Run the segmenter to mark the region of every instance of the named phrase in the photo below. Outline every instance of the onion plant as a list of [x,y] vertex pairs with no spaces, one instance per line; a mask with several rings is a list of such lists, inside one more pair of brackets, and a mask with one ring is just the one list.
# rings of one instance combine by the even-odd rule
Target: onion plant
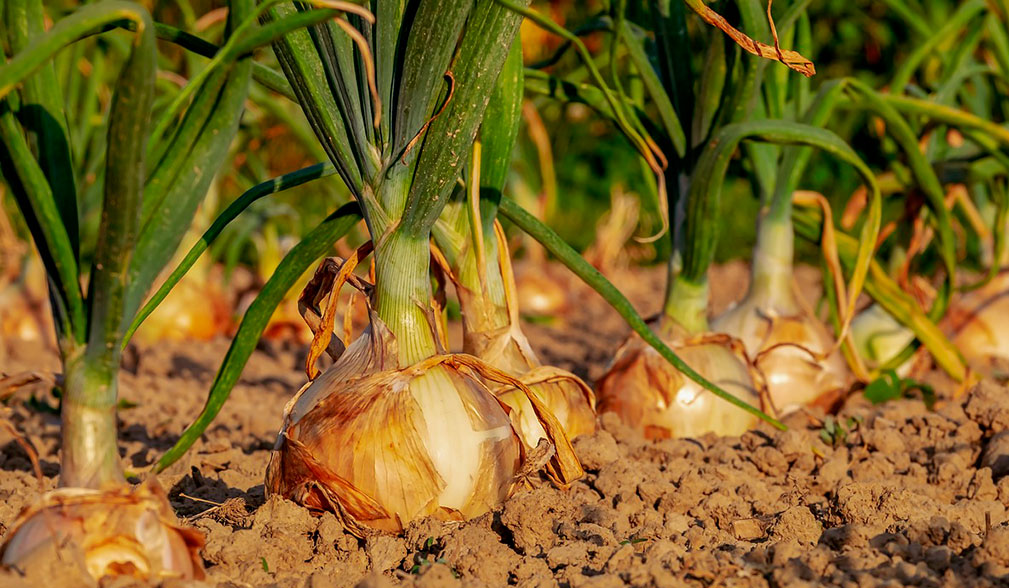
[[[1009,359],[1009,343],[999,322],[1005,312],[1004,243],[1006,200],[1005,185],[1009,162],[1005,155],[1009,137],[999,119],[1004,120],[1004,92],[1009,66],[1006,50],[1009,45],[1005,11],[981,2],[964,2],[943,23],[934,23],[920,15],[910,15],[922,43],[895,72],[888,93],[872,96],[877,112],[887,109],[887,129],[906,135],[899,145],[905,155],[909,171],[895,163],[895,175],[903,187],[916,187],[928,197],[929,206],[916,215],[910,230],[896,232],[898,241],[891,250],[901,287],[914,293],[913,276],[923,270],[923,253],[935,251],[943,259],[945,276],[935,301],[927,311],[934,321],[944,316],[945,329],[971,369],[990,375],[1005,371],[999,366]],[[874,309],[864,317],[862,346],[880,343],[873,350],[878,362],[889,368],[903,366],[918,342],[906,343],[911,334],[904,321],[894,326],[894,317]],[[969,234],[976,235],[985,268],[983,278],[960,284],[961,296],[955,294],[956,269],[953,265],[954,246],[947,224],[959,220]],[[949,355],[937,355],[934,348],[918,336],[937,360],[956,380],[964,379],[964,364],[955,365]],[[955,51],[933,52],[934,47],[955,42]],[[912,152],[912,141],[919,143]]]
[[[336,16],[334,9],[308,11],[307,18],[286,20],[271,27],[258,27],[253,2],[236,0],[229,5],[227,42],[214,59],[167,101],[156,100],[156,25],[141,5],[111,0],[89,4],[68,15],[49,14],[56,22],[46,31],[44,5],[36,0],[13,0],[2,4],[3,57],[0,66],[0,166],[45,267],[63,373],[61,404],[62,443],[59,487],[23,513],[8,533],[2,556],[4,565],[44,569],[53,556],[80,564],[82,581],[123,574],[141,578],[202,577],[202,564],[196,552],[203,538],[178,524],[155,478],[136,488],[127,486],[118,451],[116,414],[119,362],[128,329],[153,282],[173,256],[215,174],[226,157],[244,107],[253,68],[249,52],[286,31]],[[80,123],[67,112],[52,57],[85,37],[101,34],[114,37],[113,28],[129,29],[128,52],[114,85],[99,176],[104,179],[95,243],[85,243],[79,226],[85,178],[75,172]],[[80,254],[93,248],[90,261]]]
[[[471,148],[495,83],[506,61],[520,18],[491,0],[454,3],[420,1],[408,7],[392,2],[374,3],[374,12],[358,9],[350,18],[292,33],[273,44],[287,79],[331,162],[360,207],[372,240],[347,260],[323,263],[301,299],[315,332],[308,372],[314,378],[313,358],[326,349],[337,362],[297,395],[285,412],[285,421],[267,475],[267,492],[283,494],[311,508],[337,512],[350,529],[363,533],[366,527],[397,531],[420,515],[460,520],[487,511],[524,483],[524,476],[543,467],[556,483],[567,484],[582,472],[558,419],[519,380],[471,356],[446,353],[438,327],[430,275],[430,231],[448,201]],[[349,283],[368,293],[372,325],[352,342],[332,338],[339,288]],[[505,407],[484,382],[508,383],[525,393],[546,436],[537,446],[525,445]],[[353,267],[372,250],[375,260],[374,285],[352,276]],[[295,17],[304,8],[282,3],[269,10],[269,20]]]

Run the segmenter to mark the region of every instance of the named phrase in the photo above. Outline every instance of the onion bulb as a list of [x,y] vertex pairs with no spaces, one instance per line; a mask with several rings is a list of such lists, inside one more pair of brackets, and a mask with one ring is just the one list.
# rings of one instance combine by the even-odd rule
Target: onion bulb
[[38,256],[33,254],[26,257],[18,270],[20,260],[14,260],[13,268],[3,268],[10,276],[0,275],[0,336],[29,341],[43,342],[54,345],[52,316],[47,304],[47,290],[45,270]]
[[545,263],[534,263],[530,261],[516,267],[515,277],[518,305],[522,312],[533,316],[554,317],[564,314],[568,308],[568,292],[550,275],[549,266]]
[[[611,365],[596,386],[600,413],[613,412],[620,416],[624,423],[642,432],[648,438],[697,437],[710,432],[721,435],[738,435],[753,427],[757,420],[755,416],[719,398],[680,372],[653,348],[636,335],[632,335],[619,349]],[[693,342],[678,328],[668,344],[682,360],[703,376],[728,392],[752,405],[760,406],[760,396],[747,364],[730,349],[713,338],[696,338]]]
[[754,359],[764,377],[772,406],[781,415],[840,393],[847,387],[849,379],[847,365],[834,344],[834,338],[821,321],[801,307],[793,291],[793,238],[790,225],[781,226],[767,225],[758,230],[758,243],[754,251],[752,283],[746,297],[712,322],[712,330],[730,335],[742,341],[749,356]]
[[968,292],[953,303],[946,316],[948,329],[952,334],[952,342],[961,352],[972,369],[984,375],[1000,375],[1004,377],[1009,357],[1009,270],[1004,270],[982,287]]
[[848,370],[841,355],[835,350],[824,358],[818,355],[833,349],[834,341],[824,324],[800,309],[791,292],[772,301],[759,301],[749,297],[712,322],[713,330],[734,336],[742,341],[749,355],[756,358],[756,365],[764,376],[772,404],[779,414],[786,414],[821,399],[838,393],[847,386]]
[[[876,369],[895,357],[913,341],[915,336],[912,331],[900,323],[879,305],[874,303],[854,317],[850,326],[850,330],[856,351],[866,362],[867,367]],[[895,371],[901,377],[908,377],[913,363],[910,359],[900,365]]]
[[144,322],[137,332],[136,337],[141,341],[149,344],[161,341],[169,341],[210,340],[227,331],[231,324],[231,306],[226,297],[220,284],[219,268],[195,268],[189,277],[179,282]]
[[[443,520],[464,520],[483,514],[507,499],[538,466],[529,461],[539,453],[524,444],[504,405],[487,387],[482,380],[515,381],[469,355],[438,355],[405,368],[398,367],[395,337],[373,313],[370,327],[356,339],[329,369],[299,392],[285,408],[284,424],[268,466],[266,488],[314,510],[331,511],[340,516],[349,530],[363,536],[367,528],[398,532],[413,520],[428,516]],[[529,398],[554,450],[546,471],[556,483],[565,484],[581,475],[581,468],[557,420],[530,393]]]
[[155,481],[133,487],[120,487],[104,491],[79,488],[62,488],[44,494],[40,500],[22,512],[9,531],[0,556],[3,565],[23,570],[48,568],[54,561],[77,562],[81,567],[81,578],[89,576],[96,582],[108,577],[123,576],[150,582],[170,579],[199,580],[205,576],[198,552],[204,542],[198,531],[180,526],[163,491]]

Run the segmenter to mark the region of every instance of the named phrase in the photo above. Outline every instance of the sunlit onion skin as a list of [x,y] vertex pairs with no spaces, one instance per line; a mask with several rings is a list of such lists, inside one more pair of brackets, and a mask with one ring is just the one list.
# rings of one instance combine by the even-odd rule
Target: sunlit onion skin
[[[518,378],[548,407],[561,424],[570,440],[596,431],[595,399],[591,389],[579,378],[564,370],[548,366],[541,366],[530,370]],[[546,434],[525,394],[521,391],[512,387],[503,386],[494,389],[498,399],[510,408],[513,422],[526,444],[534,447]]]
[[[619,415],[624,423],[642,432],[647,438],[696,437],[709,433],[737,436],[756,425],[755,416],[715,396],[681,373],[638,336],[633,335],[621,346],[609,370],[596,384],[600,413],[613,412]],[[675,336],[668,344],[689,366],[730,393],[754,406],[760,406],[760,397],[746,364],[727,347],[717,343],[685,344]]]
[[[861,312],[852,320],[850,329],[856,350],[866,363],[867,367],[875,369],[897,356],[904,348],[914,340],[913,332],[901,324],[877,304],[872,304]],[[896,373],[901,377],[907,377],[910,373],[913,362],[909,359],[896,368]]]
[[[465,520],[482,514],[504,501],[520,484],[527,451],[504,405],[494,396],[474,370],[457,364],[447,356],[437,356],[406,368],[398,369],[394,338],[374,315],[371,327],[349,347],[336,363],[297,395],[285,410],[285,422],[268,467],[266,487],[270,494],[280,494],[311,509],[335,512],[352,532],[362,536],[370,529],[398,532],[413,520],[428,516],[443,520]],[[571,448],[564,437],[564,452]]]
[[835,394],[846,387],[849,376],[847,367],[839,352],[835,351],[825,358],[813,356],[833,348],[833,338],[821,322],[800,309],[790,294],[771,302],[760,304],[749,298],[732,308],[711,323],[713,330],[731,335],[742,341],[751,357],[759,357],[757,365],[765,379],[771,401],[779,414],[786,414],[826,396]]
[[982,287],[964,294],[952,304],[946,315],[947,332],[951,334],[952,342],[963,355],[971,369],[984,375],[1004,374],[1006,366],[1009,361],[1009,270],[1004,270]]
[[203,546],[202,534],[180,525],[162,489],[152,481],[133,488],[121,487],[106,491],[72,488],[63,488],[46,493],[40,500],[21,513],[9,531],[2,549],[2,564],[25,570],[51,565],[55,560],[77,562],[81,567],[81,585],[92,585],[83,579],[89,576],[95,581],[114,576],[124,576],[151,582],[170,579],[199,580],[205,576],[198,550]]

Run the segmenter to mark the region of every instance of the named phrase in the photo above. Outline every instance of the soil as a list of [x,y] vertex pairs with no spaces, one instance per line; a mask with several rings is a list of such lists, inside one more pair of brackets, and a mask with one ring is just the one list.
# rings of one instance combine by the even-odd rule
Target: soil
[[[842,409],[843,432],[825,436],[821,413],[793,413],[786,433],[764,427],[737,437],[647,441],[606,414],[601,417],[601,430],[574,443],[588,474],[565,492],[545,484],[516,495],[493,512],[462,525],[420,520],[402,536],[376,535],[361,541],[345,531],[333,515],[315,517],[291,502],[264,496],[263,475],[285,403],[304,381],[302,349],[264,343],[256,353],[219,417],[193,449],[159,478],[179,515],[207,536],[203,554],[210,586],[302,588],[416,586],[756,586],[989,586],[1009,584],[1009,398],[1003,388],[985,381],[959,398],[943,398],[932,411],[913,398],[873,407],[856,395]],[[140,476],[198,413],[227,342],[168,344],[130,353],[121,379],[121,447],[123,467]],[[53,487],[58,468],[58,418],[45,407],[54,402],[46,385],[22,389],[8,404],[8,417],[40,453],[44,479],[40,485],[22,448],[10,437],[0,437],[0,533],[44,489]],[[594,294],[574,290],[577,300],[565,322],[527,325],[527,332],[543,359],[591,379],[599,376],[627,330]],[[0,372],[56,372],[56,354],[38,343],[6,341],[0,346]],[[734,264],[713,276],[716,312],[745,291],[745,268]],[[657,311],[662,273],[656,269],[631,296],[645,314]],[[30,570],[28,577],[0,570],[0,585],[56,586],[48,570]]]

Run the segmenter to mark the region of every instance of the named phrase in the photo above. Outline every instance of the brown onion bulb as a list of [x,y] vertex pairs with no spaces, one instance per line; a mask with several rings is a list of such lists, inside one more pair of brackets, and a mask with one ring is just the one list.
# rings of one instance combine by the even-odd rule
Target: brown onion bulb
[[145,581],[157,581],[169,579],[198,580],[205,576],[198,550],[203,546],[203,537],[197,530],[180,526],[161,487],[152,481],[133,488],[125,487],[102,491],[79,488],[62,488],[44,494],[41,499],[21,513],[7,534],[0,558],[3,565],[23,570],[44,569],[57,561],[77,562],[81,567],[81,575],[98,581],[108,577],[126,576]]
[[219,285],[208,277],[202,280],[181,280],[137,331],[136,337],[141,341],[149,344],[162,341],[210,340],[227,331],[231,323],[231,311],[230,306]]
[[[513,318],[509,326],[494,332],[465,332],[464,350],[515,377],[531,390],[557,418],[569,439],[594,432],[596,428],[595,396],[588,385],[572,373],[555,367],[542,365],[519,327],[518,318]],[[491,386],[494,394],[512,410],[512,419],[526,444],[535,448],[539,439],[545,437],[545,433],[525,393],[512,385]]]
[[[656,351],[636,335],[632,335],[621,347],[606,374],[597,382],[596,389],[599,401],[599,413],[613,412],[619,415],[624,423],[640,431],[648,438],[697,437],[709,432],[721,435],[738,435],[753,427],[758,420],[755,416],[717,397],[681,373]],[[703,376],[737,397],[755,406],[760,406],[760,397],[747,365],[726,346],[716,343],[688,344],[672,341],[669,346],[690,366]]]
[[[524,447],[505,406],[494,396],[481,379],[479,360],[470,356],[437,356],[403,369],[396,367],[395,339],[374,315],[371,327],[351,345],[331,368],[302,390],[285,408],[285,422],[267,470],[267,492],[284,496],[311,509],[332,511],[340,516],[351,531],[363,535],[366,527],[397,533],[413,520],[428,516],[444,520],[464,520],[483,514],[504,501],[519,485],[529,447]],[[546,424],[559,456],[575,459],[555,419]]]
[[530,315],[555,317],[563,314],[567,311],[569,303],[567,291],[551,276],[546,264],[537,265],[528,262],[516,267],[515,280],[518,305],[522,312]]

